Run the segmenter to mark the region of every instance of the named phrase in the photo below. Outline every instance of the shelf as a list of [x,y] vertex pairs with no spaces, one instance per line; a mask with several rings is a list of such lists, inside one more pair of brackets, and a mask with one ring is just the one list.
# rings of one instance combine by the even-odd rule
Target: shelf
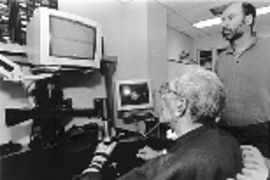
[[22,46],[18,44],[9,44],[0,42],[0,53],[6,55],[8,55],[13,56],[11,55],[18,56],[26,56],[26,53],[25,46]]

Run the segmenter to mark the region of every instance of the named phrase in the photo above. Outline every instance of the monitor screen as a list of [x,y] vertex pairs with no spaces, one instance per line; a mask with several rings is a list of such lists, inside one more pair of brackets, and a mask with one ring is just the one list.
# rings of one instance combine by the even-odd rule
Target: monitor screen
[[151,84],[149,79],[139,80],[137,80],[133,79],[135,80],[117,81],[116,84],[116,96],[118,104],[118,110],[128,110],[128,111],[140,109],[148,109],[152,107],[153,105],[152,99]]
[[[90,26],[73,20],[52,15],[50,17],[50,32],[51,36],[50,41],[50,56],[54,56],[63,58],[88,59],[93,59],[96,51],[96,28]],[[72,46],[74,48],[68,48]]]

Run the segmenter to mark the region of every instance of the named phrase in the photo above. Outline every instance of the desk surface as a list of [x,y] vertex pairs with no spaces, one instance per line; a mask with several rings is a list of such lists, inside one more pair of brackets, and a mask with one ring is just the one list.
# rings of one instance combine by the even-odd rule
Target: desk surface
[[[89,164],[92,158],[92,155],[96,147],[92,147],[87,149],[83,151],[73,152],[66,152],[61,149],[51,149],[53,148],[38,150],[30,150],[15,154],[4,157],[0,161],[1,168],[0,169],[0,179],[3,180],[70,180],[73,176],[82,172]],[[113,179],[117,177],[117,173],[123,174],[127,172],[136,166],[142,164],[144,160],[137,159],[136,156],[138,149],[143,147],[146,144],[139,142],[125,142],[118,145],[112,155],[110,162],[116,164],[116,168],[111,168],[105,169],[106,173],[106,180],[107,180],[108,176]]]
[[32,150],[27,151],[3,158],[0,161],[1,168],[0,169],[1,176],[1,180],[54,180],[70,180],[72,176],[81,172],[89,163],[91,159],[91,155],[95,148],[90,148],[86,150],[78,152],[65,152],[62,150],[55,149],[49,148],[51,149],[45,149],[32,151]]

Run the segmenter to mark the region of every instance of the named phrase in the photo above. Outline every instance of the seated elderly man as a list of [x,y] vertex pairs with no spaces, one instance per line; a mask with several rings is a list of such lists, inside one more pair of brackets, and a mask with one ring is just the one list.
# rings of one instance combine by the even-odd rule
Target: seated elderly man
[[[165,154],[157,157],[148,161],[142,166],[134,169],[119,178],[123,180],[155,180],[159,179],[164,180],[182,179],[189,180],[199,179],[212,180],[223,180],[230,177],[234,178],[236,174],[241,172],[242,164],[242,160],[240,148],[236,140],[230,135],[224,131],[220,130],[215,124],[216,119],[219,115],[225,102],[225,95],[222,84],[218,78],[213,72],[205,70],[199,66],[195,65],[188,65],[181,69],[175,78],[170,81],[168,87],[162,90],[162,106],[160,120],[170,124],[171,128],[175,131],[178,137],[174,146]],[[98,179],[103,177],[99,171],[107,158],[105,154],[110,154],[117,143],[112,143],[109,145],[102,143],[97,148],[97,153],[94,157],[90,165],[81,175],[74,177],[74,179],[79,180]]]

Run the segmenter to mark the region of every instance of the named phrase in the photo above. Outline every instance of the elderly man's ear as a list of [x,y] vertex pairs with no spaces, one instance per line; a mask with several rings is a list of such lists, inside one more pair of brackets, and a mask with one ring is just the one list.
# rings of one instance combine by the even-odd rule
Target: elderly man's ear
[[187,104],[187,100],[183,98],[179,99],[178,98],[176,105],[176,109],[175,116],[178,118],[180,118],[184,116],[187,111],[188,106]]

